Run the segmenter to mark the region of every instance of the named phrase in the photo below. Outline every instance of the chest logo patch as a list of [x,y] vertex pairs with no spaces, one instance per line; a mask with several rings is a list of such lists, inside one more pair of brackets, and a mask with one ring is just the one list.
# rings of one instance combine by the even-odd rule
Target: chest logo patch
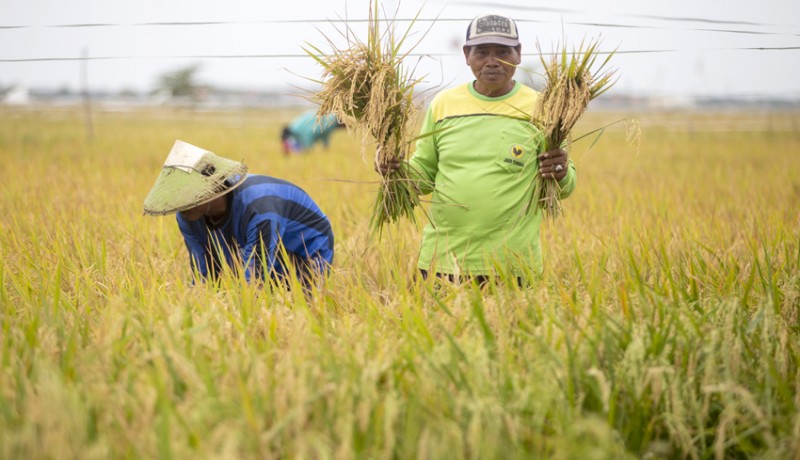
[[520,145],[516,144],[518,145],[513,145],[511,148],[511,153],[514,158],[517,159],[521,158],[524,154],[524,148]]

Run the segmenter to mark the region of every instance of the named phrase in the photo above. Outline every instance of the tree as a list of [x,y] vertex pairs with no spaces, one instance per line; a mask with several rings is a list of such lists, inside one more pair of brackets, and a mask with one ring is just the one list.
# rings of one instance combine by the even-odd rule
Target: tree
[[199,87],[196,81],[196,75],[199,69],[199,65],[193,64],[192,65],[162,74],[159,78],[158,89],[165,90],[173,97],[186,96],[193,97]]

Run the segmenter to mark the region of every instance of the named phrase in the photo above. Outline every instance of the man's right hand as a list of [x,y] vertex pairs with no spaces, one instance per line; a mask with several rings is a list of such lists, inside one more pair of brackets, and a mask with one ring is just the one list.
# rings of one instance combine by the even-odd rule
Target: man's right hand
[[400,169],[402,162],[399,158],[392,158],[383,163],[379,164],[375,163],[375,171],[377,172],[382,176],[387,176],[396,171]]

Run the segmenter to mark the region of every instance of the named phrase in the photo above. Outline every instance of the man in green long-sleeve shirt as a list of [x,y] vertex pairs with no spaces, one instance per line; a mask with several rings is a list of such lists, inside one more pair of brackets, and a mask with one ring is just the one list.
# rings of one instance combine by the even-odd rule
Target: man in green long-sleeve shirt
[[[417,142],[416,151],[408,163],[412,175],[417,177],[420,194],[432,193],[430,213],[431,221],[424,229],[418,264],[423,277],[433,274],[452,279],[472,278],[482,282],[495,275],[497,266],[510,271],[522,281],[529,272],[542,273],[542,258],[539,233],[542,215],[538,207],[525,214],[537,171],[559,182],[562,198],[569,196],[576,186],[576,170],[564,149],[541,152],[542,135],[528,120],[539,94],[512,79],[521,59],[521,47],[515,22],[507,16],[492,14],[477,17],[469,25],[464,51],[465,58],[475,77],[474,81],[439,93],[430,104],[422,128],[423,137]],[[394,163],[381,170],[384,174],[401,165]]]

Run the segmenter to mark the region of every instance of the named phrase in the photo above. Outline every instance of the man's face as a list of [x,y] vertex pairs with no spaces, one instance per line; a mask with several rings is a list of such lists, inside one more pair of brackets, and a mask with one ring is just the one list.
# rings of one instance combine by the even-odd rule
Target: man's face
[[492,92],[505,89],[511,84],[517,66],[521,61],[521,46],[513,47],[491,44],[463,47],[467,64],[471,69],[480,86]]
[[204,217],[207,207],[207,203],[199,206],[180,212],[181,216],[190,222],[194,222]]

